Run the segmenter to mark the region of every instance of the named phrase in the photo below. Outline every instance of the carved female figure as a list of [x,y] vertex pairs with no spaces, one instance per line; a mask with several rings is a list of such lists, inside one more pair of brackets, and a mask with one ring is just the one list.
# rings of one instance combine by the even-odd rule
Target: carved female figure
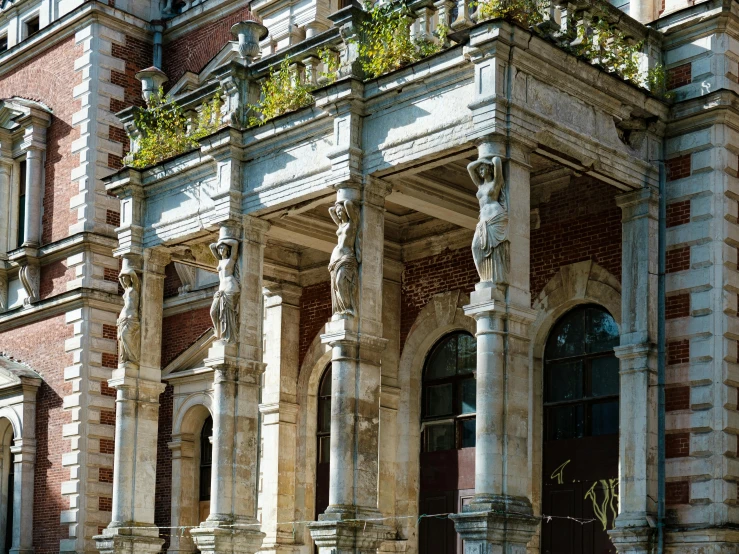
[[134,269],[124,267],[120,272],[119,280],[124,290],[123,295],[123,307],[117,321],[117,333],[120,364],[132,363],[137,364],[139,359],[141,339],[140,334],[141,329],[139,313],[140,293],[140,278]]
[[238,323],[240,288],[237,276],[236,260],[238,253],[238,241],[230,238],[222,238],[210,245],[211,251],[218,261],[219,288],[214,297],[210,312],[214,327],[214,333],[216,338],[228,343],[236,342],[238,338]]
[[330,215],[338,227],[337,232],[338,242],[332,253],[329,266],[329,270],[331,277],[331,288],[333,312],[339,315],[355,315],[357,302],[356,297],[358,285],[358,266],[361,261],[361,253],[358,241],[359,210],[351,200],[337,201],[329,210]]
[[501,158],[497,157],[482,157],[468,165],[468,171],[478,190],[476,194],[480,208],[480,215],[473,238],[472,249],[473,257],[481,282],[491,282],[497,285],[508,283],[509,255],[508,228],[508,214]]

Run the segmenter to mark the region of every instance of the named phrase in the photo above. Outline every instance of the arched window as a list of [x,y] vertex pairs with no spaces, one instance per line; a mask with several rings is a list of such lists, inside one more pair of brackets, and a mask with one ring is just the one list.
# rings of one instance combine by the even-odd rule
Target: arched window
[[212,446],[211,437],[213,433],[213,420],[212,416],[208,416],[203,425],[200,436],[200,452],[199,475],[199,499],[201,502],[210,501],[211,497],[211,480],[212,458]]
[[317,431],[316,435],[317,451],[315,517],[324,513],[329,503],[330,450],[331,416],[331,397],[332,367],[329,363],[322,376],[319,387],[317,403]]
[[476,372],[476,340],[468,333],[454,333],[443,338],[432,350],[425,364],[423,382],[423,404],[422,408],[423,448],[424,452],[431,452],[464,448],[475,446]]
[[[426,360],[423,374],[421,422],[422,450],[420,457],[420,512],[428,515],[460,512],[474,495],[474,465],[476,390],[476,339],[466,332],[455,332],[444,337],[432,348]],[[463,550],[451,520],[421,519],[419,531],[419,551],[425,554],[454,554]]]
[[[608,538],[607,530],[613,528],[618,504],[619,363],[613,349],[619,342],[619,329],[613,317],[604,309],[595,305],[584,305],[567,312],[555,325],[547,341],[544,358],[544,403],[543,488],[542,510],[545,515],[561,516],[545,523],[542,528],[542,554],[565,552],[576,554],[617,552]],[[592,525],[580,525],[561,517],[596,519]]]

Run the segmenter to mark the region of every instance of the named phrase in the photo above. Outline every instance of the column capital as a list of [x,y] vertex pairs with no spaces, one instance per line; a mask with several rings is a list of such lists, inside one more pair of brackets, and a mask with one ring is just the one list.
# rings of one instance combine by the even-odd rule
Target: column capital
[[246,359],[238,357],[238,345],[231,343],[225,343],[221,341],[215,341],[208,351],[208,357],[204,362],[204,366],[214,368],[214,384],[230,382],[255,386],[259,384],[259,376],[265,371],[265,364],[260,361]]
[[259,404],[259,412],[263,415],[263,425],[271,425],[281,423],[296,424],[298,415],[299,407],[297,403],[282,401],[272,403]]
[[643,188],[632,191],[616,196],[616,203],[622,210],[622,221],[627,221],[647,216],[653,219],[658,219],[659,215],[659,190],[653,187],[648,186]]
[[126,373],[138,373],[138,371],[119,366],[119,368],[113,370],[113,374],[112,378],[108,380],[108,385],[118,391],[116,401],[129,401],[144,402],[159,405],[159,396],[165,390],[166,385],[162,382],[138,378],[136,375],[131,375]]
[[283,305],[288,305],[298,307],[300,302],[300,298],[302,294],[302,287],[286,283],[266,283],[263,287],[263,293],[266,298],[265,305],[267,309]]
[[169,252],[161,248],[146,248],[143,252],[143,272],[150,275],[160,276],[163,278],[165,274],[165,269],[171,259]]
[[264,245],[266,242],[266,234],[271,226],[269,222],[250,215],[244,215],[242,218],[242,239],[248,241],[258,243]]
[[365,177],[365,183],[363,189],[363,203],[373,205],[379,207],[384,207],[385,199],[392,191],[392,185],[386,181],[382,179],[370,176]]

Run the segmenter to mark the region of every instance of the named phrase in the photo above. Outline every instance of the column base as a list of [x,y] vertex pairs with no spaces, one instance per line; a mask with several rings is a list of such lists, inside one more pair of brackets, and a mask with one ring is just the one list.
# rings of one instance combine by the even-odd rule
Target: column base
[[643,526],[619,526],[617,518],[615,528],[608,531],[609,538],[619,554],[650,554],[656,544],[656,529],[648,525],[645,520]]
[[374,517],[347,519],[337,512],[321,514],[319,521],[309,523],[308,527],[314,542],[319,550],[319,554],[375,554],[382,543],[395,537],[396,533],[394,528],[382,524],[371,519],[378,519],[382,517],[380,513],[372,514]]
[[26,547],[28,548],[14,548],[10,550],[9,549],[9,554],[33,554],[35,553],[35,549],[31,547]]
[[255,554],[260,551],[265,534],[257,528],[240,528],[237,524],[232,526],[220,525],[216,522],[205,521],[200,527],[191,529],[190,534],[194,542],[201,554]]
[[465,543],[465,552],[473,552],[477,554],[526,554],[528,543],[534,535],[539,524],[539,518],[533,516],[532,508],[528,499],[502,496],[482,495],[468,505],[462,513],[450,515],[456,530]]
[[159,537],[158,530],[149,528],[145,529],[137,529],[134,527],[110,527],[104,530],[102,535],[94,536],[93,539],[95,541],[97,550],[102,554],[160,554],[163,545],[165,541]]

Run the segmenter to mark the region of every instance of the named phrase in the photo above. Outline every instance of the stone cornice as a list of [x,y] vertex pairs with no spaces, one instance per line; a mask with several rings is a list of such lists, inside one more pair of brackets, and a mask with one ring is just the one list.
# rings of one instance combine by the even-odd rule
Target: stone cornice
[[117,295],[88,288],[81,288],[69,291],[53,297],[36,302],[29,308],[16,308],[0,315],[0,333],[31,324],[64,314],[69,311],[82,307],[96,307],[107,311],[120,309],[122,301]]

